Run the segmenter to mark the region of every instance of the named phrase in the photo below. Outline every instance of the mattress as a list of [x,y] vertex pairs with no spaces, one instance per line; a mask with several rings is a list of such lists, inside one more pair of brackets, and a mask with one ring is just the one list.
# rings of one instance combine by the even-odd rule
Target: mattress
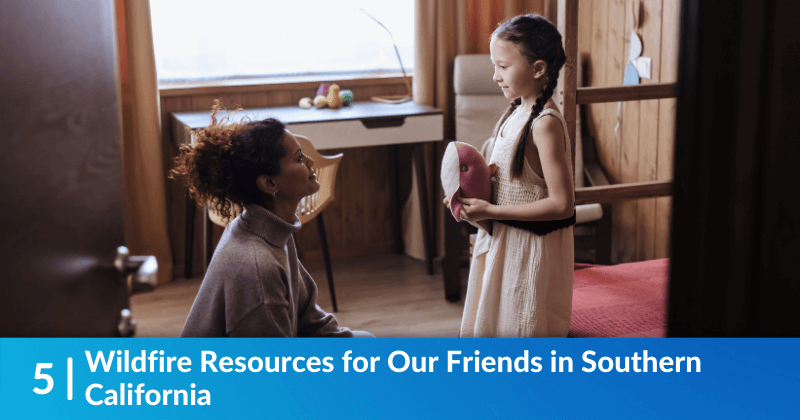
[[656,260],[607,266],[576,264],[575,269],[573,294],[572,317],[569,332],[569,337],[664,337],[666,332],[666,301],[669,266],[669,259]]

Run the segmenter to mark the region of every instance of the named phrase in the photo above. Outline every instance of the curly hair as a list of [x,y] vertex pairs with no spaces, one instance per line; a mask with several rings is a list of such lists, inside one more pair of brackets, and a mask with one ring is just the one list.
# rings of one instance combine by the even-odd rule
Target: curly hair
[[[567,60],[562,43],[562,36],[551,22],[542,16],[535,14],[528,14],[514,17],[503,23],[492,33],[492,37],[512,42],[518,46],[520,51],[529,63],[533,63],[538,60],[543,60],[547,65],[547,82],[544,88],[537,98],[525,125],[520,134],[512,163],[511,172],[512,177],[516,178],[520,177],[523,171],[525,160],[525,147],[530,137],[532,124],[534,120],[543,110],[547,102],[552,96],[557,85],[560,70]],[[493,136],[497,136],[503,123],[521,103],[521,99],[517,98],[511,102],[508,109],[495,128]]]
[[285,126],[281,121],[270,118],[260,121],[252,122],[246,117],[240,122],[231,122],[231,114],[242,111],[241,107],[218,121],[217,116],[220,111],[227,111],[216,99],[211,114],[212,122],[209,126],[193,130],[187,129],[194,137],[193,145],[182,145],[179,154],[175,159],[176,167],[169,172],[169,178],[183,181],[193,199],[200,205],[208,206],[214,209],[226,220],[230,220],[247,204],[262,203],[266,194],[257,187],[256,180],[260,175],[275,176],[280,173],[280,161],[286,154],[282,141],[285,131]]

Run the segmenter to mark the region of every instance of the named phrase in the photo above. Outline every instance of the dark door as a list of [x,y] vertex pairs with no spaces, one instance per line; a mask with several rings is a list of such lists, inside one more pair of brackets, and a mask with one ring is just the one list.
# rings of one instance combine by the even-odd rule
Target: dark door
[[124,244],[122,187],[115,42],[115,10],[113,0],[51,1],[3,1],[0,16],[0,102],[0,191],[2,202],[0,225],[0,336],[116,336],[121,311],[129,306],[127,289],[113,265],[117,247]]
[[684,0],[681,6],[681,32],[675,140],[671,265],[668,313],[668,337],[800,337],[800,276],[797,269],[800,252],[800,198],[796,186],[800,184],[798,126],[800,86],[800,27],[797,23],[798,3],[782,1],[745,1],[715,2]]

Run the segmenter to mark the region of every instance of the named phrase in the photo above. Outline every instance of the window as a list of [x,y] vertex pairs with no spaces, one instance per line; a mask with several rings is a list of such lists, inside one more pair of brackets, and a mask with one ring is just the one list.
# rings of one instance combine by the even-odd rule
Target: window
[[414,22],[414,0],[383,1],[379,0],[227,0],[151,0],[150,4],[158,82],[163,83],[235,79],[244,78],[321,75],[328,76],[357,73],[395,72],[401,70],[389,33],[359,8],[363,9],[386,26],[392,33],[406,71],[411,72],[414,66],[413,46]]

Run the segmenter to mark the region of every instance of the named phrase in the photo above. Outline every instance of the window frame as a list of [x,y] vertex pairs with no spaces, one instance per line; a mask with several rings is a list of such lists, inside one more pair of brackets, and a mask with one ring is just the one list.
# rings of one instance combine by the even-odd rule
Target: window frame
[[[344,89],[356,87],[384,84],[394,84],[403,83],[403,72],[399,70],[395,72],[358,73],[326,76],[322,75],[275,77],[251,78],[187,82],[159,83],[157,86],[160,97],[172,97],[211,94],[228,94],[285,90],[289,85],[293,89],[310,89],[308,97],[313,97],[313,90],[317,88],[320,83],[337,83]],[[405,72],[413,86],[414,72]],[[369,98],[356,98],[360,101]]]

